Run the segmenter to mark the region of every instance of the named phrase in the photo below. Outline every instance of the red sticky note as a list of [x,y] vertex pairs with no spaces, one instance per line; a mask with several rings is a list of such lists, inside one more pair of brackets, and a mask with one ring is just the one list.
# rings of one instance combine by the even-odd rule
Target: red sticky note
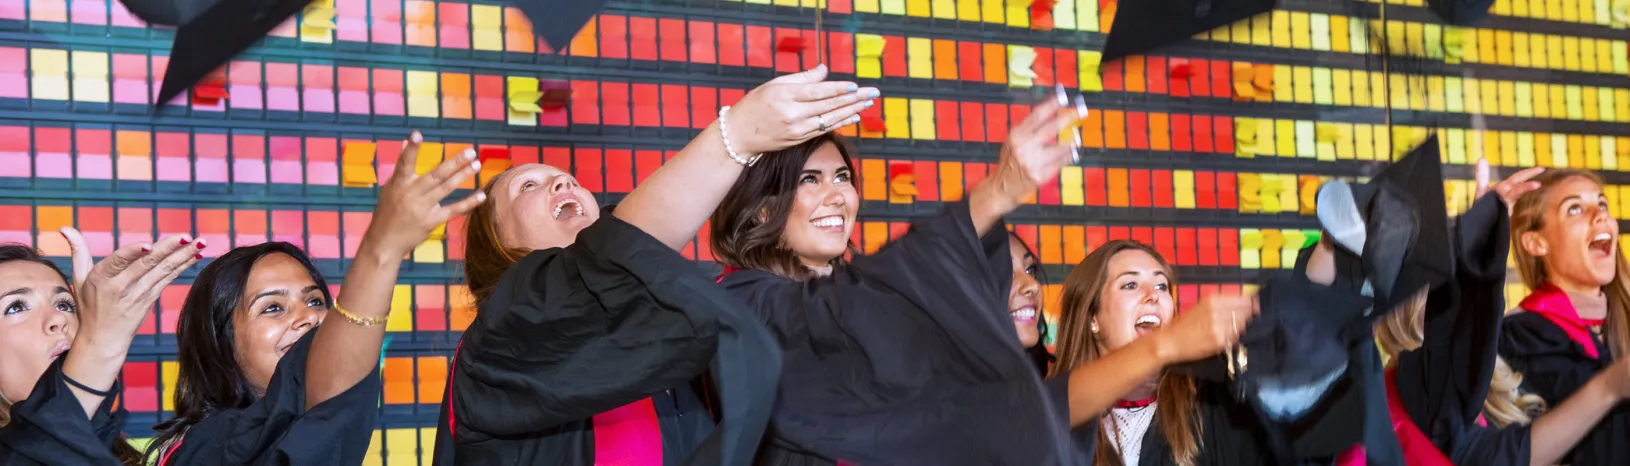
[[1143,169],[1130,169],[1128,175],[1128,184],[1130,199],[1130,206],[1135,207],[1151,207],[1152,204],[1151,199],[1152,195],[1149,170]]
[[1216,192],[1218,208],[1228,210],[1232,210],[1237,209],[1237,194],[1236,177],[1235,173],[1229,172],[1219,172],[1217,175],[1217,183]]
[[606,182],[606,191],[614,193],[626,193],[632,191],[634,183],[634,164],[632,151],[625,149],[606,149],[604,159]]
[[[1033,62],[1032,69],[1036,75],[1033,81],[1035,86],[1051,86],[1056,82],[1055,77],[1055,70],[1053,60],[1054,53],[1053,49],[1045,47],[1033,47],[1036,57]],[[1072,49],[1069,53],[1075,53]]]
[[1193,115],[1192,129],[1194,133],[1193,144],[1193,151],[1203,153],[1212,153],[1214,150],[1214,143],[1213,132],[1214,124],[1211,117],[1207,115]]
[[632,124],[631,111],[629,99],[629,85],[626,83],[606,81],[601,83],[602,110],[603,124],[611,126],[627,126]]
[[512,166],[535,163],[542,163],[540,151],[538,147],[529,145],[513,145],[508,150]]
[[658,59],[657,29],[658,25],[655,18],[636,16],[630,16],[628,22],[631,42],[630,47],[630,57],[637,60],[649,60],[653,61]]
[[944,141],[960,141],[960,125],[958,119],[959,102],[944,100],[935,101],[936,139]]
[[719,64],[727,66],[746,66],[746,34],[745,29],[742,25],[736,24],[718,23],[718,52]]
[[983,73],[982,63],[983,57],[983,51],[982,44],[975,42],[958,42],[958,59],[959,71],[961,79],[965,81],[978,82],[982,81]]
[[1194,73],[1192,67],[1186,60],[1178,59],[1174,59],[1170,65],[1169,78],[1169,94],[1174,97],[1190,97],[1190,80]]
[[1220,97],[1232,95],[1231,82],[1232,67],[1231,63],[1225,60],[1214,60],[1212,63],[1211,72],[1209,76],[1211,80],[1211,96]]
[[564,171],[570,171],[572,168],[572,150],[568,148],[558,147],[545,147],[543,150],[543,159],[542,163]]
[[718,56],[715,47],[715,24],[707,21],[690,21],[688,25],[689,35],[689,58],[692,63],[713,64],[718,62]]
[[1133,111],[1126,114],[1128,145],[1131,149],[1146,150],[1150,149],[1149,142],[1148,113]]
[[571,82],[572,94],[571,116],[573,124],[599,125],[601,120],[599,83],[594,81],[576,80]]
[[1219,249],[1221,253],[1220,261],[1219,265],[1224,266],[1235,267],[1239,266],[1239,232],[1235,229],[1218,229],[1218,235]]
[[885,51],[882,57],[883,75],[890,77],[904,77],[908,76],[908,72],[906,56],[906,41],[904,37],[896,36],[884,36],[885,42]]
[[976,102],[964,102],[960,104],[961,108],[961,120],[962,130],[961,134],[964,141],[969,142],[986,142],[984,115],[984,105]]
[[1107,181],[1107,175],[1104,168],[1093,167],[1083,168],[1084,176],[1084,187],[1087,206],[1108,206]]
[[683,62],[687,61],[686,24],[685,20],[674,18],[663,18],[658,20],[661,41],[659,46],[660,57],[662,61]]
[[1213,136],[1215,153],[1231,154],[1235,152],[1234,139],[1235,137],[1232,117],[1213,117],[1214,127]]
[[778,73],[793,73],[806,69],[802,66],[800,52],[804,51],[806,42],[802,30],[786,28],[774,28],[773,33],[775,38],[772,45],[774,51],[773,56],[774,66]]
[[996,143],[1001,143],[1006,142],[1007,135],[1009,127],[1008,117],[1009,107],[1004,104],[987,104],[986,108],[985,117],[987,130],[986,135],[987,142]]
[[1214,228],[1199,228],[1196,233],[1197,239],[1198,265],[1205,266],[1216,266],[1220,264],[1219,255],[1219,246],[1217,230]]
[[673,128],[687,128],[691,126],[689,120],[691,109],[689,103],[689,91],[684,84],[661,84],[662,126]]
[[1157,208],[1174,208],[1174,191],[1172,177],[1172,172],[1169,170],[1155,170],[1151,172],[1152,190],[1154,201],[1153,206]]
[[1101,73],[1103,87],[1105,91],[1124,91],[1125,86],[1124,69],[1124,60],[1115,60],[1108,63],[1102,64]]
[[627,27],[627,18],[619,15],[599,15],[598,20],[598,31],[600,32],[599,55],[604,58],[625,59],[629,58],[629,39]]
[[1154,229],[1154,244],[1163,257],[1170,261],[1175,261],[1182,265],[1177,246],[1174,229],[1171,227],[1158,227]]
[[604,161],[604,157],[600,149],[584,148],[575,148],[573,152],[573,174],[579,180],[579,185],[593,193],[605,192],[604,188],[602,167]]
[[641,150],[635,152],[635,170],[637,183],[644,183],[663,163],[663,155],[661,151],[651,150]]
[[748,66],[759,68],[774,68],[774,54],[772,50],[774,42],[773,30],[769,27],[750,25],[746,29],[746,43]]
[[1167,84],[1169,72],[1165,57],[1151,56],[1146,59],[1145,63],[1147,92],[1157,94],[1166,94],[1169,92]]
[[1088,226],[1086,229],[1085,239],[1086,239],[1085,249],[1090,252],[1096,249],[1109,241],[1107,228],[1102,226]]
[[1190,124],[1190,115],[1184,114],[1171,114],[1170,119],[1172,143],[1172,150],[1180,152],[1189,152],[1194,150],[1191,139],[1192,131]]
[[1216,197],[1216,186],[1215,173],[1210,171],[1195,171],[1195,178],[1196,207],[1202,209],[1213,209],[1217,208]]
[[690,100],[692,129],[704,129],[717,119],[718,90],[710,87],[694,86],[690,88]]
[[1182,266],[1193,266],[1198,265],[1197,249],[1196,244],[1196,232],[1195,228],[1189,228],[1185,227],[1176,229],[1177,259],[1177,263]]
[[1198,59],[1189,59],[1189,65],[1193,75],[1186,79],[1188,80],[1188,89],[1193,96],[1212,96],[1212,89],[1210,81],[1211,64],[1208,60]]
[[482,147],[478,153],[478,160],[484,163],[492,159],[509,160],[510,158],[510,152],[508,148],[500,147]]
[[659,86],[655,84],[639,83],[632,85],[631,102],[634,108],[633,119],[633,125],[640,127],[662,127],[660,104],[661,105],[661,95]]
[[1131,232],[1130,239],[1140,242],[1146,245],[1155,246],[1153,231],[1152,227],[1131,227]]
[[918,192],[917,199],[924,201],[935,201],[939,200],[938,175],[938,163],[934,161],[916,161],[914,171],[916,178],[915,182]]
[[[782,35],[777,42],[777,51],[783,53],[791,53],[795,54],[804,51],[808,46],[805,40],[802,36],[788,35]],[[790,33],[791,31],[785,31]]]
[[1057,76],[1057,83],[1069,89],[1077,89],[1079,72],[1077,61],[1077,55],[1074,50],[1064,49],[1060,49],[1054,56],[1055,66],[1058,71]]
[[845,32],[827,32],[827,46],[826,58],[831,71],[838,73],[851,74],[855,72],[855,56],[853,35]]

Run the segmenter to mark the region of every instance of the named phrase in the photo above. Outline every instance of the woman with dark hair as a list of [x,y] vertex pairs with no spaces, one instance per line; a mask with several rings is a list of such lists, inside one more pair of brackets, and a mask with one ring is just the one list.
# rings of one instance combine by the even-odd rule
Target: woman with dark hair
[[695,264],[675,252],[689,243],[745,167],[777,163],[769,153],[853,123],[879,92],[847,82],[825,82],[825,66],[770,81],[745,95],[621,202],[602,211],[593,196],[562,168],[533,164],[510,168],[482,188],[493,199],[471,213],[467,228],[466,277],[480,311],[463,336],[451,367],[436,444],[436,464],[540,464],[574,466],[606,464],[739,466],[751,462],[772,404],[780,362],[771,336]]
[[1029,247],[1016,233],[1010,232],[1010,248],[1012,259],[1013,278],[1008,300],[1009,314],[1015,326],[1021,346],[1031,361],[1036,365],[1039,374],[1046,375],[1055,358],[1048,350],[1046,344],[1048,328],[1042,309],[1042,287],[1045,282],[1045,275],[1035,255]]
[[1012,130],[991,176],[970,191],[967,201],[954,203],[873,254],[845,259],[859,206],[850,149],[836,138],[819,138],[779,152],[769,162],[748,169],[711,219],[714,257],[728,266],[720,283],[747,303],[780,339],[784,368],[770,438],[760,453],[759,464],[1059,464],[1073,462],[1076,456],[1065,435],[1067,418],[1074,417],[1078,393],[1071,390],[1067,406],[1060,389],[1087,386],[1072,379],[1044,388],[1016,339],[1011,312],[996,313],[1010,302],[1013,249],[1001,219],[1072,159],[1073,148],[1058,137],[1073,128],[1071,119],[1060,114],[1061,103],[1049,101],[1035,107],[1027,119]]
[[169,237],[155,244],[128,244],[93,266],[88,247],[77,230],[65,228],[61,231],[71,245],[75,276],[72,288],[68,277],[31,247],[13,244],[0,245],[0,465],[60,464],[143,465],[141,454],[127,443],[121,430],[127,414],[114,395],[121,390],[117,379],[135,333],[165,286],[198,260],[203,241],[191,244],[186,236]]
[[[1589,429],[1582,440],[1563,456],[1563,463],[1582,466],[1630,464],[1630,405],[1612,402],[1625,393],[1630,365],[1621,361],[1630,349],[1630,268],[1620,250],[1619,222],[1613,218],[1601,178],[1593,172],[1573,169],[1552,169],[1532,179],[1539,186],[1517,198],[1510,213],[1512,252],[1523,283],[1532,291],[1513,311],[1505,314],[1497,352],[1523,378],[1522,389],[1539,396],[1550,406],[1579,399],[1611,406],[1599,423],[1562,422],[1565,428]],[[1539,416],[1535,423],[1563,414],[1555,411]],[[1614,383],[1606,383],[1597,375],[1605,372]]]
[[406,143],[395,173],[380,192],[378,205],[348,270],[340,302],[331,298],[327,283],[303,251],[282,241],[237,248],[210,263],[201,273],[184,302],[177,328],[180,370],[174,397],[175,417],[154,427],[160,432],[146,452],[162,466],[197,464],[360,464],[368,448],[375,421],[380,382],[378,364],[393,288],[402,259],[438,225],[485,200],[481,192],[443,207],[439,202],[480,167],[472,151],[450,158],[425,175],[413,174],[421,137],[416,131]]

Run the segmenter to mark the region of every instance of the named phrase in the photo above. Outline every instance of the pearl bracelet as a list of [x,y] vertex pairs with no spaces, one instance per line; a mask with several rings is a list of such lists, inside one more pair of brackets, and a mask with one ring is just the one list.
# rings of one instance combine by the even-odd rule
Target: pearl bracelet
[[726,116],[731,107],[725,106],[719,110],[718,122],[722,140],[728,155],[735,162],[745,167],[751,167],[758,161],[762,154],[754,154],[749,157],[745,158],[741,156],[735,151],[730,142],[726,122]]

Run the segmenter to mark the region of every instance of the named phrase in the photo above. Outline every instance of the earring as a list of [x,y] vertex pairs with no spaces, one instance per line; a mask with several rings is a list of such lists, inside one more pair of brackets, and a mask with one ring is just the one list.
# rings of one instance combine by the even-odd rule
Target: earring
[[1090,329],[1091,333],[1095,334],[1099,333],[1100,330],[1098,325],[1095,321],[1090,324]]

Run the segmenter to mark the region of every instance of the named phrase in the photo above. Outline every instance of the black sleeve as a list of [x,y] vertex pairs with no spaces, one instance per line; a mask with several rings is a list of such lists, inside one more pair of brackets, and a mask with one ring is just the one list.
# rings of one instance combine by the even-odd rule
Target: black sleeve
[[[1475,423],[1484,403],[1493,372],[1504,311],[1504,289],[1509,240],[1509,222],[1505,205],[1497,196],[1484,196],[1459,218],[1455,228],[1457,267],[1453,284],[1432,292],[1427,301],[1423,344],[1419,349],[1400,353],[1395,380],[1401,403],[1410,417],[1438,448],[1458,464],[1483,464],[1470,461],[1467,455],[1483,455],[1489,450],[1527,452],[1527,436],[1481,429]],[[1492,445],[1503,441],[1511,444]]]
[[1527,312],[1520,312],[1507,316],[1502,323],[1498,352],[1515,371],[1523,374],[1522,389],[1542,397],[1551,407],[1559,404],[1594,377],[1603,367],[1602,363],[1585,355],[1580,344],[1575,342],[1558,326],[1539,314]]
[[[65,382],[61,367],[66,358],[65,354],[53,362],[37,382],[29,397],[12,405],[10,423],[0,428],[0,464],[11,465],[52,464],[120,465],[112,453],[113,444],[123,441],[120,435],[127,413],[117,402],[117,397],[106,397],[92,418],[87,419],[79,401]],[[116,393],[121,392],[117,383],[112,391]]]
[[188,429],[181,438],[168,465],[210,464],[250,465],[360,464],[366,454],[376,422],[381,389],[381,380],[378,368],[344,392],[307,410],[305,382],[307,363],[315,335],[315,331],[306,334],[281,358],[263,397],[245,409],[227,410],[214,414]]
[[1447,452],[1454,464],[1467,465],[1508,466],[1524,466],[1529,464],[1531,454],[1530,425],[1511,425],[1504,428],[1472,425],[1461,436],[1455,450]]
[[[871,331],[845,322],[885,322],[877,307],[856,302],[856,297],[883,295],[897,297],[926,313],[957,344],[957,354],[941,355],[971,366],[971,371],[1017,378],[1024,369],[1034,378],[1033,365],[1013,362],[1012,356],[1024,359],[1012,332],[991,331],[1012,326],[992,309],[1004,309],[1011,278],[1011,261],[1005,225],[1000,222],[981,237],[976,234],[967,203],[958,203],[947,206],[939,215],[915,223],[909,232],[872,254],[856,258],[848,266],[836,267],[831,275],[799,282],[777,279],[765,273],[749,271],[730,275],[723,283],[748,303],[781,339],[784,345],[802,341],[812,335],[839,335],[861,341],[887,339],[899,334],[892,331]],[[1010,346],[1015,354],[996,349]]]
[[1074,428],[1067,425],[1070,419],[1069,390],[1069,374],[1062,374],[1044,381],[1044,387],[1054,405],[1056,411],[1055,415],[1060,416],[1070,433],[1069,438],[1075,449],[1076,457],[1085,460],[1083,464],[1090,464],[1095,453],[1099,424],[1098,419],[1090,419],[1082,425]]
[[695,264],[635,227],[607,213],[583,231],[571,247],[535,251],[508,269],[493,294],[478,307],[480,313],[464,335],[450,381],[450,405],[456,442],[462,445],[497,438],[545,435],[563,426],[685,383],[699,376],[715,362],[714,378],[723,404],[723,423],[693,457],[720,455],[750,455],[768,418],[780,365],[778,349],[767,331]]

